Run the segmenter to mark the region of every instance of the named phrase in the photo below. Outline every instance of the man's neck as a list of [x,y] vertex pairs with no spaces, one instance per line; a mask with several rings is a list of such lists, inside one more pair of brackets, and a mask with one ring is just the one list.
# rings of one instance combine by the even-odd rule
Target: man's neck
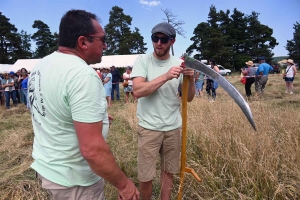
[[153,52],[153,55],[156,59],[161,60],[166,60],[170,58],[170,54],[168,53],[165,55],[161,57],[157,56],[155,52]]
[[74,55],[80,57],[82,59],[88,64],[87,60],[83,54],[75,49],[70,48],[61,46],[59,46],[57,52],[67,54]]

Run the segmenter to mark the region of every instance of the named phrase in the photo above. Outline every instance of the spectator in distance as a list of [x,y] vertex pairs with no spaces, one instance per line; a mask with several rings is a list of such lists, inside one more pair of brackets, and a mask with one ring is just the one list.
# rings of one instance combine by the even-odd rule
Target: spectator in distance
[[295,76],[297,72],[297,70],[295,66],[294,61],[292,59],[288,59],[287,63],[287,67],[285,75],[286,89],[285,93],[293,94],[294,90],[293,83]]
[[125,99],[126,103],[129,103],[129,99],[130,93],[133,99],[134,102],[137,99],[134,97],[133,90],[133,81],[131,79],[132,68],[129,65],[127,68],[126,66],[126,71],[123,75],[124,83],[123,83],[125,95]]
[[246,96],[249,97],[252,95],[251,88],[252,84],[255,82],[255,78],[256,68],[255,70],[253,61],[249,61],[247,62],[246,63],[246,64],[248,68],[246,69],[242,69],[242,74],[246,76],[246,80],[245,87]]
[[258,94],[262,94],[264,93],[264,89],[266,85],[268,80],[268,76],[269,72],[273,70],[273,69],[270,65],[265,62],[265,57],[263,56],[258,58],[260,63],[258,68],[256,72],[255,83],[255,89],[257,93]]
[[112,83],[112,73],[111,75],[110,70],[111,69],[107,68],[104,70],[106,71],[106,75],[104,80],[103,82],[106,94],[107,104],[108,102],[108,107],[110,107],[112,105],[111,100]]
[[116,70],[115,66],[113,66],[111,67],[112,83],[111,98],[112,101],[114,101],[114,91],[116,91],[116,96],[117,100],[120,100],[119,84],[119,79],[121,79],[121,75],[117,69]]
[[14,84],[14,80],[13,78],[15,73],[12,70],[9,74],[7,73],[4,74],[4,79],[2,81],[2,88],[4,89],[4,93],[6,102],[6,109],[10,109],[10,99],[14,100],[13,101],[14,106],[17,106],[16,93]]

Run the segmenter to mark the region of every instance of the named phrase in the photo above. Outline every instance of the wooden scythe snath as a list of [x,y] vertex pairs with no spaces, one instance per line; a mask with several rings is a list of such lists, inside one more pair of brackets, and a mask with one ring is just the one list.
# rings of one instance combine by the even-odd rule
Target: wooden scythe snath
[[183,80],[182,89],[182,136],[181,163],[180,179],[180,183],[178,195],[178,200],[181,200],[182,198],[183,187],[184,181],[184,176],[186,172],[189,173],[190,173],[200,182],[201,180],[192,168],[188,168],[186,165],[186,152],[187,132],[187,107],[188,89],[189,81],[187,76],[184,76]]
[[[255,131],[256,127],[251,110],[248,104],[243,97],[234,86],[229,83],[224,77],[212,69],[200,62],[195,59],[191,58],[185,54],[181,57],[185,62],[180,65],[183,67],[187,67],[194,70],[201,71],[207,75],[213,78],[234,100],[239,106],[245,115]],[[186,148],[187,126],[187,103],[189,82],[188,77],[184,76],[182,87],[182,141],[181,162],[181,166],[180,183],[178,196],[178,200],[182,200],[182,193],[183,189],[184,179],[185,172],[191,173],[198,181],[202,181],[201,180],[194,171],[193,169],[186,167]]]

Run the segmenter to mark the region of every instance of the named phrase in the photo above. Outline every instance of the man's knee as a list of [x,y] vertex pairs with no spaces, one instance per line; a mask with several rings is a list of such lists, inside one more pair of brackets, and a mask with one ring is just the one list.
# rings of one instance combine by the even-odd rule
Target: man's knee
[[162,171],[162,175],[165,177],[169,178],[173,178],[174,174],[167,171],[163,169],[161,169]]
[[140,185],[148,186],[152,185],[152,180],[148,180],[150,181],[144,181],[146,182],[140,181],[139,182]]

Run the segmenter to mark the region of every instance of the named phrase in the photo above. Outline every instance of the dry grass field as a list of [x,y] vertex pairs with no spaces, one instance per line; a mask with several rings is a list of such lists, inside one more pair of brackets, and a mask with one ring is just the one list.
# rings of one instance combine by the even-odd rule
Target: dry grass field
[[[184,200],[212,199],[269,199],[279,200],[300,199],[300,77],[295,78],[295,95],[284,94],[285,88],[281,76],[270,76],[263,98],[254,97],[249,100],[258,131],[253,130],[242,112],[230,97],[220,87],[217,91],[217,98],[216,102],[210,102],[205,98],[196,97],[193,102],[188,104],[188,132],[187,155],[187,165],[195,170],[203,182],[197,182],[191,175],[187,174],[184,186]],[[47,193],[41,188],[33,170],[29,167],[32,161],[31,154],[32,149],[33,133],[31,124],[30,113],[21,106],[7,111],[2,107],[0,107],[0,200],[48,199]],[[137,133],[136,104],[132,103],[125,105],[123,101],[114,102],[108,113],[116,117],[109,133],[108,142],[121,169],[138,185],[137,176]],[[107,200],[117,199],[116,190],[110,185],[106,183],[105,192]],[[154,183],[153,200],[160,199],[159,170]],[[238,78],[229,79],[243,95],[244,89]],[[177,175],[171,199],[176,199],[179,180]],[[159,169],[159,162],[156,167]]]

